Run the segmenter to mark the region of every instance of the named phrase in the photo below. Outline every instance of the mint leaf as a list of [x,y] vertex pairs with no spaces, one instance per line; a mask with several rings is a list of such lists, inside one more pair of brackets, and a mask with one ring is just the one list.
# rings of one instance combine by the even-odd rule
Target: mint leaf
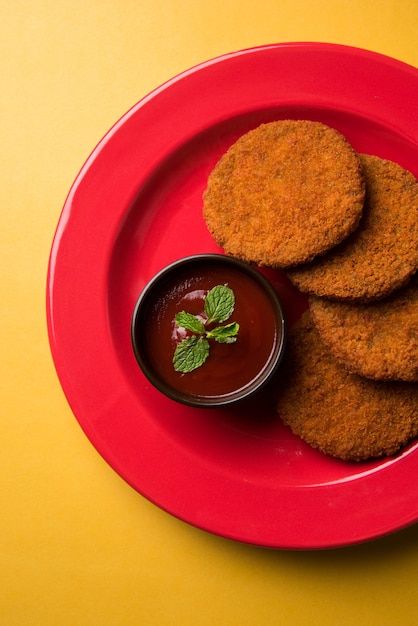
[[201,366],[206,360],[209,354],[209,342],[201,336],[194,335],[188,338],[187,338],[177,345],[173,358],[174,369],[179,372],[188,373]]
[[232,343],[236,342],[240,324],[234,322],[208,330],[206,326],[213,323],[221,323],[227,320],[232,314],[235,304],[235,297],[232,289],[224,285],[217,285],[209,291],[205,299],[204,311],[207,319],[204,323],[195,315],[182,311],[175,315],[175,321],[178,326],[187,330],[193,334],[177,345],[173,358],[173,363],[175,371],[183,373],[188,373],[201,366],[209,356],[210,347],[209,338],[219,343]]
[[232,289],[224,285],[217,285],[208,292],[205,301],[205,312],[208,318],[207,323],[221,323],[227,320],[232,314],[235,304],[235,297]]
[[189,313],[183,311],[176,314],[175,319],[177,325],[190,331],[199,334],[205,334],[205,327],[203,323],[195,316]]
[[239,328],[239,324],[233,321],[232,323],[214,328],[213,330],[206,333],[206,338],[212,338],[220,343],[234,343],[237,339],[236,335],[238,334]]

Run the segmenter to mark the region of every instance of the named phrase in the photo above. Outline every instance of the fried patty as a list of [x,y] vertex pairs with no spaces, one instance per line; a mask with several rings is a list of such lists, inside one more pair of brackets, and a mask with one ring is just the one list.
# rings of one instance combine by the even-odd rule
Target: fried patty
[[418,387],[415,383],[375,381],[350,373],[337,362],[326,347],[314,325],[308,310],[293,327],[290,333],[285,361],[278,380],[277,401],[277,410],[283,422],[289,426],[293,432],[312,446],[327,454],[346,460],[358,461],[393,454],[418,434]]
[[418,382],[418,281],[415,276],[413,281],[387,298],[367,304],[355,304],[314,297],[310,297],[309,304],[314,323],[323,340],[335,358],[348,370],[375,380],[401,380]]
[[306,265],[291,269],[287,273],[291,281],[303,292],[335,299],[365,302],[384,297],[405,284],[418,268],[418,183],[412,174],[397,164],[374,156],[360,155],[366,180],[366,200],[362,219],[357,230],[338,246],[322,257]]
[[203,215],[209,230],[216,241],[228,254],[257,265],[281,268],[304,263],[325,252],[348,236],[358,225],[364,204],[365,188],[360,160],[348,141],[337,131],[321,123],[303,120],[282,120],[261,125],[240,137],[221,158],[210,175],[203,197]]

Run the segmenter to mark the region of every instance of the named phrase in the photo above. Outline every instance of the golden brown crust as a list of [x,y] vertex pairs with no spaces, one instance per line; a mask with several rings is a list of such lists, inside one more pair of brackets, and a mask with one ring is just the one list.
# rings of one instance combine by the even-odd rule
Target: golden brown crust
[[393,454],[418,434],[418,387],[415,383],[374,381],[347,372],[332,356],[323,343],[308,310],[295,325],[290,333],[286,357],[278,380],[277,401],[277,410],[284,423],[309,444],[327,454],[346,460],[358,461]]
[[365,302],[384,297],[407,282],[410,276],[418,270],[418,184],[412,174],[393,162],[368,155],[360,155],[366,179],[366,201],[362,219],[357,230],[338,246],[325,255],[304,266],[290,269],[287,273],[291,281],[302,291],[319,296],[343,300]]
[[383,300],[367,304],[356,304],[340,302],[311,296],[309,303],[314,323],[324,342],[337,360],[350,371],[377,380],[403,380],[418,383],[418,283],[414,279],[410,284]]
[[308,261],[340,242],[357,227],[362,213],[365,191],[360,159],[345,138],[335,130],[321,123],[302,120],[283,120],[262,125],[242,136],[222,157],[210,175],[203,199],[203,216],[212,235],[226,253],[262,266],[285,267]]

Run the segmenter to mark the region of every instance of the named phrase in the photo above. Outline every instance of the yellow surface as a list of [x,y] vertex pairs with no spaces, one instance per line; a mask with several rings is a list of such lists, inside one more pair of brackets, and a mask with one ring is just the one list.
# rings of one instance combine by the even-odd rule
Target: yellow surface
[[324,41],[364,47],[418,66],[418,3],[414,0],[260,0],[0,0],[1,247],[0,274],[1,297],[0,534],[0,626],[212,626],[319,625],[415,626],[418,622],[418,525],[366,545],[322,552],[269,551],[230,542],[195,529],[159,510],[126,485],[105,463],[82,433],[66,402],[56,376],[48,346],[45,316],[45,282],[50,245],[66,194],[84,160],[109,127],[140,98],[172,76],[200,62],[223,53],[262,44],[287,41]]

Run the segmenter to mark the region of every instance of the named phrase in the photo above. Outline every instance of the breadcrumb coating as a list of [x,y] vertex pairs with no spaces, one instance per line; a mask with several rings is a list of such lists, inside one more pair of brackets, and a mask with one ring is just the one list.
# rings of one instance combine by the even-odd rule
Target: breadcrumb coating
[[387,296],[394,290],[404,285],[418,269],[418,183],[413,175],[399,165],[376,156],[360,155],[366,180],[366,200],[362,219],[357,229],[343,242],[325,255],[306,265],[288,270],[287,274],[291,281],[302,291],[314,295],[343,300],[366,302]]
[[310,312],[306,311],[290,332],[286,356],[278,381],[276,408],[281,419],[299,436],[309,444],[327,454],[345,460],[359,461],[394,454],[418,434],[418,387],[415,383],[374,381],[349,372],[338,363],[327,349],[313,323]]
[[322,339],[335,358],[349,371],[377,380],[403,380],[418,383],[418,279],[415,275],[407,286],[395,292],[387,298],[367,304],[355,304],[314,297],[310,297],[309,304],[313,320]]
[[365,186],[360,160],[348,141],[337,131],[321,123],[304,120],[283,120],[261,125],[239,138],[222,157],[211,173],[203,197],[203,216],[213,237],[226,253],[256,265],[283,268],[306,262],[325,252],[348,236],[358,225],[362,212],[365,195]]

